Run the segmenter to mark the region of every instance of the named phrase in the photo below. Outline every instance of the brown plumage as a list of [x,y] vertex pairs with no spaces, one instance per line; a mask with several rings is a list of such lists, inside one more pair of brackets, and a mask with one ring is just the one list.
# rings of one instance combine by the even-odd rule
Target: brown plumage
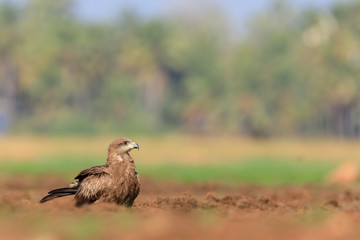
[[81,171],[75,178],[76,181],[70,185],[70,187],[55,189],[49,192],[48,195],[41,199],[40,202],[41,203],[60,197],[71,195],[75,195],[76,206],[81,206],[85,204],[91,204],[95,202],[113,202],[122,205],[131,206],[138,195],[140,190],[140,184],[138,175],[135,170],[134,160],[129,153],[134,148],[138,149],[140,147],[129,138],[120,138],[110,143],[108,150],[108,157],[105,165],[97,166]]

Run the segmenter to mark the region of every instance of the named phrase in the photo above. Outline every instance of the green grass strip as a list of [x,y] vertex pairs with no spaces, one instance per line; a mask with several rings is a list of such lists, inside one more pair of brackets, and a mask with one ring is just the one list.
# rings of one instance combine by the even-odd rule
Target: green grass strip
[[[246,183],[263,184],[267,185],[284,184],[322,183],[329,172],[335,168],[335,163],[323,161],[299,161],[287,159],[254,158],[256,159],[246,159],[239,161],[225,161],[221,164],[211,165],[191,166],[179,164],[147,165],[137,165],[137,171],[143,176],[164,180],[168,179],[183,182],[219,182],[231,184]],[[36,162],[17,163],[13,162],[4,162],[0,167],[0,173],[5,174],[25,174],[29,175],[36,174],[61,174],[71,179],[79,172],[83,169],[89,167],[100,164],[96,159],[83,159],[76,157],[60,157]]]

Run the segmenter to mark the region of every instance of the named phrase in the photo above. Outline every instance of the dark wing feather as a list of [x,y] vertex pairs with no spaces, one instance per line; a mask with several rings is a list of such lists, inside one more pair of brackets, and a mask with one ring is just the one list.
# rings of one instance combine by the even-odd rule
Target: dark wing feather
[[63,188],[55,189],[49,192],[47,196],[46,196],[40,200],[40,203],[43,203],[47,201],[51,200],[55,198],[66,196],[72,195],[76,194],[77,190],[77,186],[76,188]]
[[75,195],[76,206],[81,206],[84,204],[90,204],[96,201],[100,198],[104,191],[104,189],[108,189],[110,183],[109,179],[110,177],[110,173],[107,165],[100,165],[102,166],[91,167],[93,168],[86,169],[80,172],[75,178],[78,184],[77,186],[78,190]]
[[[82,171],[74,178],[78,181],[72,184],[73,186],[51,190],[48,194],[48,195],[41,199],[40,202],[41,203],[51,200],[55,198],[72,195],[76,195],[83,180],[89,176],[91,176],[98,175],[98,176],[102,175],[109,174],[108,169],[106,165],[102,165],[100,166],[96,166]],[[82,201],[78,202],[77,201],[77,206],[81,206],[83,203],[88,202],[93,202],[93,200],[91,199],[82,198]]]
[[76,179],[80,182],[90,175],[96,175],[109,174],[108,167],[107,169],[106,165],[100,165],[102,166],[97,166],[86,169],[80,172],[74,179]]

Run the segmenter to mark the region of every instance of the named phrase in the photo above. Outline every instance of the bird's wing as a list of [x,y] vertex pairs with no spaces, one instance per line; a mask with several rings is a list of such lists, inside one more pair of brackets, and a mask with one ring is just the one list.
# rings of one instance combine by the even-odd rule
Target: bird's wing
[[84,180],[86,178],[91,175],[109,175],[109,173],[108,168],[104,165],[100,165],[102,166],[97,166],[86,169],[80,172],[74,179],[78,180],[80,182]]
[[103,197],[104,193],[108,192],[108,191],[111,186],[111,177],[109,172],[106,166],[98,166],[94,167],[81,171],[75,179],[79,180],[77,181],[77,191],[75,195],[76,202],[76,206],[80,206],[84,204],[96,202],[98,200]]

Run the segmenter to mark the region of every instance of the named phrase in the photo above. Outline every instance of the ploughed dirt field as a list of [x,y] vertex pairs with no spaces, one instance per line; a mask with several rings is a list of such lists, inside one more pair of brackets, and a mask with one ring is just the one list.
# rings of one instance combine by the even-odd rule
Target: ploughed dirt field
[[59,177],[31,176],[23,177],[10,176],[0,178],[0,233],[1,239],[188,239],[360,239],[360,187],[355,186],[349,187],[319,186],[310,185],[294,186],[255,186],[245,185],[233,187],[213,184],[184,184],[160,181],[152,181],[148,179],[142,179],[141,193],[135,202],[133,208],[129,209],[110,204],[97,203],[93,205],[80,208],[75,207],[71,196],[51,201],[44,204],[39,204],[38,200],[53,188],[66,186],[68,181]]

